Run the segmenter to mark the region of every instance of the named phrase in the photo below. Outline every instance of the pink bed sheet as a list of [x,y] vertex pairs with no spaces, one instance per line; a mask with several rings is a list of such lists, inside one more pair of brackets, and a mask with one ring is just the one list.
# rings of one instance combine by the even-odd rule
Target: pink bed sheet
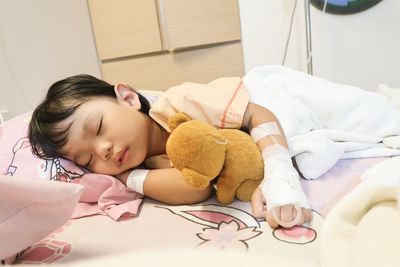
[[302,181],[302,185],[310,199],[311,204],[314,210],[312,222],[301,226],[297,226],[290,229],[270,229],[264,220],[258,220],[252,216],[249,203],[237,201],[228,206],[219,205],[213,198],[201,204],[182,206],[172,206],[161,204],[150,199],[144,199],[138,216],[116,221],[106,216],[94,216],[71,220],[64,226],[23,253],[17,263],[69,263],[87,258],[126,252],[138,253],[152,249],[173,248],[188,248],[199,249],[204,247],[241,253],[251,252],[264,254],[268,265],[268,255],[281,259],[282,265],[291,262],[306,266],[310,266],[319,261],[319,240],[318,235],[323,224],[324,217],[333,206],[360,181],[360,175],[368,168],[383,159],[355,159],[353,160],[341,160],[327,173],[317,180],[311,181]]

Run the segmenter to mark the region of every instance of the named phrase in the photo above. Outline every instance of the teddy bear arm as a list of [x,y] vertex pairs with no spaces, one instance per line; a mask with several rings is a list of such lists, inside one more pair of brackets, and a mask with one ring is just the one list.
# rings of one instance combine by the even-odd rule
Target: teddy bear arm
[[185,181],[192,187],[196,189],[201,190],[205,189],[210,183],[210,182],[212,179],[212,177],[207,176],[197,172],[191,169],[187,168],[183,168],[181,171],[182,174]]
[[261,180],[246,180],[237,188],[236,192],[236,196],[239,200],[243,201],[248,202],[250,201],[253,193],[259,185],[261,182]]

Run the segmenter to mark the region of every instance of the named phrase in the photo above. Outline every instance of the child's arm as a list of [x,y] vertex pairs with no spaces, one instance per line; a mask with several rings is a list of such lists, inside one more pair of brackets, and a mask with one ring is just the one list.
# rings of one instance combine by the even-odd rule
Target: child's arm
[[[296,224],[301,224],[311,219],[311,211],[304,193],[300,185],[299,176],[292,164],[288,149],[288,145],[282,128],[279,122],[272,112],[261,106],[249,102],[243,121],[243,127],[248,130],[259,147],[263,155],[264,165],[264,181],[254,193],[252,197],[252,206],[253,214],[257,217],[265,217],[271,227],[277,227],[279,224],[285,227],[290,227]],[[301,213],[297,219],[297,210]],[[267,213],[264,205],[267,204]],[[274,211],[275,217],[271,215]]]
[[[169,168],[165,169],[156,169],[148,171],[143,184],[143,193],[144,195],[164,203],[175,205],[188,204],[192,204],[206,200],[211,195],[211,186],[210,186],[203,190],[196,190],[186,183],[183,178],[180,171],[174,168]],[[132,172],[128,171],[116,177],[125,184],[127,184],[128,175]]]

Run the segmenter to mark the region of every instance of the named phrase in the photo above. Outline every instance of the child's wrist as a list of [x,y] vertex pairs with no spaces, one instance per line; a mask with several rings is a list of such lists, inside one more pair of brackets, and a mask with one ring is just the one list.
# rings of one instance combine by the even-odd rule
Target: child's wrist
[[136,169],[132,171],[131,171],[127,178],[126,185],[128,188],[138,193],[143,194],[144,194],[144,182],[147,176],[149,170],[145,169]]

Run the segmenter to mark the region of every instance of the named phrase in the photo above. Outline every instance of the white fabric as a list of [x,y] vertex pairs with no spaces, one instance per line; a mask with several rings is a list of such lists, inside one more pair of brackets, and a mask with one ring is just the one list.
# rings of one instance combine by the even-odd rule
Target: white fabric
[[[380,138],[359,135],[341,131],[321,129],[308,132],[304,134],[293,136],[290,140],[290,147],[291,155],[295,157],[299,170],[306,179],[316,179],[329,169],[336,163],[338,159],[361,158],[371,157],[394,156],[399,155],[399,150],[390,148],[379,142]],[[342,139],[342,141],[337,141],[337,139]]]
[[132,190],[141,194],[144,194],[143,188],[144,182],[146,178],[149,171],[150,170],[144,169],[134,169],[128,176],[126,184],[129,189],[133,189]]
[[[300,184],[299,175],[293,166],[290,155],[287,149],[281,145],[276,144],[265,147],[262,152],[264,164],[264,172],[265,178],[260,186],[267,204],[267,211],[272,213],[276,222],[285,227],[290,227],[296,225],[301,218],[301,207],[308,209],[310,208],[307,198],[304,193]],[[276,214],[276,208],[287,204],[293,204],[297,210],[297,215],[293,222],[286,223],[282,222]]]
[[250,134],[255,142],[257,142],[261,139],[268,136],[275,135],[282,135],[276,122],[274,120],[273,122],[269,122],[261,124],[251,130]]
[[381,162],[368,169],[362,176],[362,182],[352,191],[341,200],[331,211],[326,218],[321,234],[321,266],[325,267],[336,266],[350,267],[367,266],[400,266],[400,259],[398,256],[398,248],[400,245],[400,233],[397,229],[400,222],[400,157],[395,157]]
[[369,92],[356,87],[332,83],[332,82],[281,66],[264,66],[252,70],[242,79],[250,91],[251,102],[264,106],[273,112],[280,122],[290,145],[291,153],[296,159],[297,165],[306,179],[315,179],[327,171],[338,160],[342,158],[369,157],[396,155],[400,155],[400,138],[392,138],[400,136],[400,111],[394,107],[385,95],[373,92]]
[[390,88],[388,85],[384,84],[380,84],[377,89],[377,92],[381,93],[385,95],[389,98],[392,105],[400,109],[400,88]]

